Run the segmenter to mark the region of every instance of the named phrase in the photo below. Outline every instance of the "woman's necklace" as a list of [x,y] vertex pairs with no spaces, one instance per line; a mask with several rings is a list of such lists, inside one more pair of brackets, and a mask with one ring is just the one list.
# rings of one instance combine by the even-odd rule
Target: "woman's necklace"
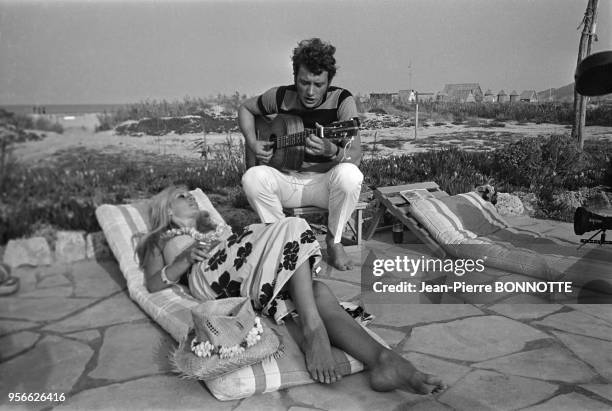
[[187,235],[191,237],[196,241],[201,243],[206,246],[210,246],[215,243],[220,241],[221,237],[228,231],[229,227],[225,224],[218,224],[215,230],[204,233],[199,232],[195,227],[185,227],[173,228],[166,231],[162,236],[163,240],[168,240],[174,237],[181,235]]

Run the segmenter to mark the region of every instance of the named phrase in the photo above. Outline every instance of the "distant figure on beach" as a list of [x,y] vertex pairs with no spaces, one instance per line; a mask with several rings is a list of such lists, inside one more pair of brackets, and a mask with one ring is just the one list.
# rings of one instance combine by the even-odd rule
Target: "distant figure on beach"
[[341,271],[351,269],[353,265],[340,242],[344,228],[358,202],[363,176],[358,167],[361,159],[361,141],[358,133],[347,143],[339,144],[311,133],[305,139],[300,166],[295,170],[277,169],[268,165],[275,153],[269,142],[258,140],[256,122],[264,116],[277,114],[288,115],[298,118],[306,129],[314,129],[318,126],[325,126],[337,121],[345,121],[358,117],[355,99],[348,90],[330,85],[336,73],[335,47],[319,38],[312,38],[299,42],[292,55],[294,83],[290,85],[274,87],[260,95],[246,100],[239,109],[238,115],[240,127],[246,141],[247,150],[257,165],[247,163],[248,168],[242,179],[242,184],[249,202],[262,221],[268,223],[284,218],[283,207],[315,206],[329,210],[328,229],[326,240],[330,264]]
[[214,225],[206,212],[200,211],[194,198],[185,186],[170,186],[152,198],[150,210],[151,231],[140,238],[136,251],[146,276],[146,284],[149,291],[154,292],[178,283],[182,278],[187,278],[190,291],[194,297],[202,301],[233,297],[248,297],[256,310],[281,324],[283,320],[291,321],[289,314],[296,311],[299,315],[303,338],[299,343],[304,353],[308,370],[312,378],[321,383],[331,384],[341,378],[331,351],[332,344],[364,363],[369,371],[369,381],[373,390],[388,391],[398,388],[409,389],[420,394],[426,394],[444,389],[445,385],[439,378],[419,371],[405,358],[377,342],[344,310],[326,284],[312,279],[312,272],[321,257],[320,247],[306,221],[297,217],[285,218],[266,224],[251,224],[235,234],[226,225]]

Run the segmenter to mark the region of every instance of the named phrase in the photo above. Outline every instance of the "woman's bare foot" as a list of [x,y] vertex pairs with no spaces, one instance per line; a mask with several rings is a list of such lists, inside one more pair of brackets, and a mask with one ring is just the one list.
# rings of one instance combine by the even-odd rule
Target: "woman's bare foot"
[[447,388],[441,379],[432,375],[423,373],[419,371],[407,360],[400,355],[388,349],[383,349],[380,355],[376,366],[370,369],[370,384],[373,390],[378,391],[390,391],[396,389],[406,389],[421,394],[437,393]]
[[307,368],[312,378],[317,381],[328,384],[333,383],[342,378],[336,370],[335,360],[332,355],[330,342],[327,333],[322,323],[314,328],[305,327],[303,328],[304,339],[301,345],[305,355],[306,363]]
[[327,250],[328,256],[328,263],[338,270],[344,271],[352,269],[353,263],[350,259],[341,243],[334,243],[334,239],[328,235],[326,237]]

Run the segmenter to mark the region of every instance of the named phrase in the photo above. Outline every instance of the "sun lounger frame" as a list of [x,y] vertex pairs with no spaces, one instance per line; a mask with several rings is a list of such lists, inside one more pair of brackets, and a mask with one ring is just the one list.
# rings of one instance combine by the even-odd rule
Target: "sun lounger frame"
[[442,258],[446,256],[446,252],[414,218],[410,214],[410,203],[399,193],[406,190],[425,189],[436,198],[441,198],[449,195],[434,182],[422,182],[410,184],[394,186],[380,187],[374,190],[373,194],[377,202],[377,208],[365,236],[365,240],[371,239],[379,223],[386,211],[389,211],[394,217],[400,221],[425,244],[429,247],[435,256]]

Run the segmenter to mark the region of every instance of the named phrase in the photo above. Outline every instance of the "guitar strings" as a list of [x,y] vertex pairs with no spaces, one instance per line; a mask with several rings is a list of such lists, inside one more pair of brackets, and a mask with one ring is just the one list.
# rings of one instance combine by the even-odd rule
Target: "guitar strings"
[[[286,174],[284,173],[279,173],[280,175],[278,176],[286,182],[295,186],[300,186],[305,187],[307,186],[320,184],[319,182],[313,181],[307,182],[303,182],[301,178],[297,176],[298,172],[297,171],[293,171]],[[347,144],[343,147],[341,159],[340,158],[339,162],[346,160],[351,160],[352,156],[348,155],[347,157],[347,152],[349,151],[354,140],[354,137],[351,137]],[[293,189],[293,193],[297,191],[297,189]]]

